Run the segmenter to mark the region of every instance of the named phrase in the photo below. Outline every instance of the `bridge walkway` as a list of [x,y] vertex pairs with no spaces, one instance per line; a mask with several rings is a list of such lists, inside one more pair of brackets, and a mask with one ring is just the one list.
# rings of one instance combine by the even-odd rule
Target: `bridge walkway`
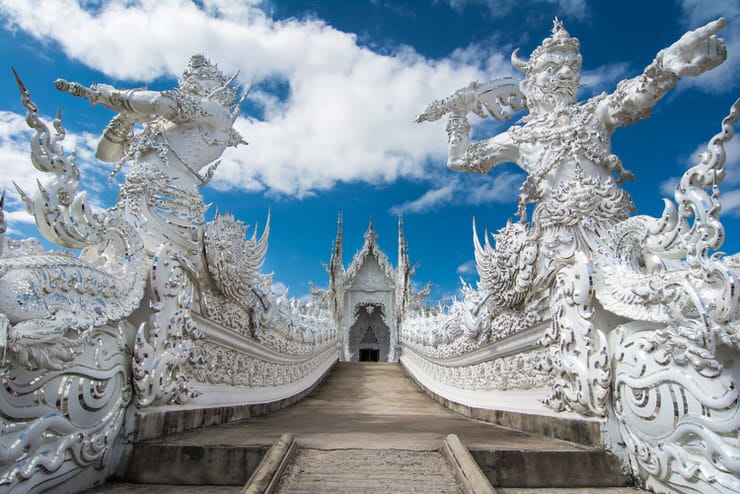
[[[338,363],[317,390],[297,404],[268,416],[176,434],[137,444],[119,484],[112,482],[93,492],[112,493],[118,488],[132,487],[131,482],[172,485],[207,484],[216,490],[199,490],[195,485],[180,492],[226,492],[226,484],[232,484],[238,493],[259,460],[249,460],[250,452],[258,451],[258,459],[285,433],[293,434],[299,449],[292,463],[286,468],[281,492],[343,492],[338,486],[346,484],[346,492],[445,492],[449,477],[439,452],[446,435],[456,434],[470,451],[498,493],[523,494],[553,492],[598,492],[618,494],[640,492],[627,486],[629,481],[621,472],[615,458],[595,448],[497,426],[457,415],[433,401],[407,376],[400,364],[378,363]],[[418,464],[420,474],[403,482],[405,467]],[[431,479],[438,487],[431,490],[422,482]],[[386,472],[388,479],[381,478],[380,472]],[[342,462],[346,462],[339,470],[334,467]]]

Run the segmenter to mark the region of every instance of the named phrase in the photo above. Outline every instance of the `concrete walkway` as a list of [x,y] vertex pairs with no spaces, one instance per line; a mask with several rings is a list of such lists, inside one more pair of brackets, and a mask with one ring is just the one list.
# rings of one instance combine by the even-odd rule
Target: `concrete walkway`
[[584,449],[588,447],[504,428],[459,416],[434,402],[416,387],[399,364],[377,363],[338,363],[324,382],[315,392],[297,404],[269,416],[258,417],[248,421],[223,425],[169,436],[158,441],[170,444],[203,444],[265,446],[270,445],[285,433],[293,434],[301,447],[321,449],[363,448],[368,449],[438,450],[447,434],[455,433],[470,449],[532,449],[550,451]]

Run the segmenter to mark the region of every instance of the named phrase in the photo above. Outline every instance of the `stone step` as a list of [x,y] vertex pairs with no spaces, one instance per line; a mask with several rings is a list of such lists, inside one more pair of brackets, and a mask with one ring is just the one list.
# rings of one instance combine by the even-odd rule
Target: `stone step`
[[135,444],[131,455],[127,462],[115,476],[114,480],[125,482],[163,484],[212,485],[244,485],[255,470],[268,449],[270,445],[244,446],[209,444],[205,445],[187,444],[170,444],[166,442],[151,441]]
[[622,472],[619,460],[613,455],[599,449],[578,449],[554,451],[509,449],[486,450],[470,448],[471,454],[493,487],[497,488],[502,487],[538,488],[570,488],[621,487],[631,485],[631,479]]
[[[572,488],[619,487],[631,485],[630,479],[622,472],[617,458],[599,449],[576,447],[572,449],[560,448],[556,450],[482,449],[471,447],[469,451],[488,480],[497,490],[501,487],[512,488]],[[243,486],[256,468],[269,446],[192,445],[146,442],[137,444],[126,469],[116,479],[121,482],[180,484],[235,485]],[[365,451],[368,457],[380,456],[389,451],[403,451],[410,459],[417,453],[426,455],[429,451],[420,451],[379,449],[367,450],[338,449],[334,450],[300,449],[303,455],[313,454],[306,451],[324,451],[327,458],[338,455],[342,452]],[[351,471],[345,479],[350,482]],[[404,470],[400,470],[398,475],[404,475]]]
[[342,493],[408,493],[412,492],[437,493],[461,493],[452,471],[442,454],[438,451],[344,449],[336,450],[299,449],[285,471],[278,487],[278,492],[295,494],[323,492]]
[[168,484],[145,484],[125,482],[107,482],[101,486],[92,488],[83,492],[82,494],[190,494],[240,494],[244,486],[196,485]]
[[640,494],[650,492],[632,487],[585,487],[583,488],[496,488],[496,494]]
[[[630,479],[623,474],[616,458],[597,448],[515,430],[461,417],[438,405],[418,390],[400,366],[392,364],[338,364],[322,385],[298,404],[269,415],[229,424],[224,424],[137,442],[117,473],[115,481],[149,484],[196,484],[234,486],[244,486],[272,444],[285,433],[291,433],[301,449],[326,451],[371,450],[368,455],[380,455],[379,451],[429,452],[440,449],[447,434],[455,434],[468,449],[488,480],[496,488],[573,488],[618,487],[629,485]],[[397,464],[386,463],[386,470],[403,474],[404,463],[399,459]],[[357,468],[347,467],[347,475],[356,473]],[[345,476],[346,484],[361,481]]]

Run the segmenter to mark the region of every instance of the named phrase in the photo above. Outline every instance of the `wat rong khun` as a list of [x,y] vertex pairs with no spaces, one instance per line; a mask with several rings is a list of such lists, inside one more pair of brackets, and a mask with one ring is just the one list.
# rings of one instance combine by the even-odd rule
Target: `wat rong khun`
[[[67,250],[45,250],[37,240],[8,238],[0,215],[0,345],[4,362],[0,392],[0,492],[122,492],[141,482],[152,493],[162,483],[171,492],[204,484],[224,492],[361,492],[371,480],[378,492],[403,492],[415,482],[436,482],[425,492],[545,492],[562,487],[574,492],[740,493],[740,365],[739,255],[718,255],[725,233],[720,217],[720,188],[726,173],[724,147],[732,137],[740,100],[729,111],[698,161],[685,172],[660,217],[637,215],[622,182],[633,177],[610,147],[614,130],[648,117],[654,105],[682,79],[713,70],[727,58],[721,18],[686,34],[658,54],[639,76],[621,81],[614,92],[578,102],[581,62],[579,41],[556,19],[552,32],[525,60],[515,50],[510,61],[524,75],[474,82],[425,108],[417,122],[446,119],[450,170],[485,173],[500,163],[515,163],[528,174],[518,193],[518,219],[473,244],[479,282],[463,286],[463,298],[445,307],[428,307],[425,292],[411,289],[412,269],[401,222],[395,268],[381,249],[371,223],[363,247],[344,268],[341,219],[328,266],[328,289],[314,288],[310,304],[272,294],[271,277],[260,272],[268,247],[269,217],[260,235],[227,213],[206,222],[201,188],[209,182],[225,149],[244,142],[233,124],[246,95],[235,82],[202,54],[191,57],[176,88],[160,92],[55,80],[58,90],[116,112],[100,137],[96,157],[126,171],[116,204],[107,210],[88,204],[74,154],[64,154],[62,117],[45,124],[20,74],[15,76],[31,130],[29,170],[43,175],[36,190],[16,190],[45,239]],[[505,131],[484,140],[471,142],[470,114],[504,121],[523,111],[526,115]],[[293,487],[324,459],[337,468],[321,478],[335,487]]]

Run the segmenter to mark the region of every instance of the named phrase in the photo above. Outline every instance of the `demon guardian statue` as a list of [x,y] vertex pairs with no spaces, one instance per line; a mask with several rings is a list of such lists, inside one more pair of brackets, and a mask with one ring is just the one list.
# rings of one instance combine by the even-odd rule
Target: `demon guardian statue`
[[[184,404],[205,392],[210,404],[234,403],[234,395],[249,397],[251,387],[284,388],[275,400],[296,394],[336,360],[334,333],[327,314],[308,317],[300,305],[282,303],[271,293],[271,278],[260,273],[267,248],[270,218],[261,236],[246,237],[247,226],[228,214],[218,214],[206,224],[204,201],[198,189],[208,183],[225,149],[244,142],[233,125],[245,95],[237,102],[239,88],[203,55],[192,56],[177,88],[167,91],[121,90],[102,84],[87,87],[59,79],[57,88],[114,110],[117,114],[105,129],[95,155],[104,162],[117,162],[115,171],[130,162],[116,205],[106,210],[92,207],[79,189],[81,178],[73,154],[66,156],[60,143],[66,135],[58,115],[51,131],[40,117],[28,91],[16,75],[28,124],[36,132],[31,141],[31,161],[44,176],[33,196],[18,191],[45,238],[61,247],[82,250],[77,258],[70,252],[45,252],[37,241],[0,238],[0,345],[4,368],[0,390],[0,489],[4,492],[79,491],[109,476],[122,456],[118,444],[132,442],[139,415],[149,407]],[[0,235],[6,231],[0,215]]]
[[[238,88],[231,85],[236,76],[229,78],[200,54],[191,57],[177,89],[162,92],[142,90],[118,90],[106,84],[98,84],[88,88],[59,79],[55,83],[57,88],[114,110],[117,114],[106,127],[97,148],[96,156],[103,161],[132,162],[132,168],[122,188],[117,208],[123,218],[143,232],[144,245],[156,265],[152,271],[151,296],[156,307],[148,322],[139,328],[134,349],[134,371],[138,405],[147,405],[161,399],[170,402],[181,402],[194,395],[179,367],[195,357],[193,340],[200,336],[189,318],[195,285],[208,279],[203,254],[204,203],[198,189],[209,181],[224,150],[244,142],[232,126],[239,109],[236,99]],[[134,124],[142,124],[144,129],[134,132]],[[261,257],[255,266],[261,268]],[[209,167],[203,176],[200,171]],[[262,241],[266,248],[266,235]],[[264,249],[257,249],[264,256]]]
[[[548,405],[556,410],[569,410],[615,422],[620,436],[612,439],[615,450],[623,442],[632,471],[658,492],[737,492],[740,488],[740,458],[737,368],[739,346],[736,278],[740,271],[737,258],[709,255],[722,244],[718,184],[725,175],[723,145],[731,138],[738,102],[699,164],[687,171],[661,219],[631,215],[632,199],[619,185],[632,176],[611,151],[611,134],[618,128],[648,117],[653,106],[683,77],[696,76],[721,64],[726,58],[725,43],[715,35],[726,25],[722,18],[686,34],[659,54],[640,76],[619,83],[614,93],[598,95],[581,104],[576,101],[581,63],[579,44],[556,18],[551,35],[524,61],[514,51],[511,62],[526,75],[520,83],[510,77],[470,85],[431,105],[416,120],[429,121],[448,115],[449,168],[456,171],[485,173],[500,163],[513,162],[529,174],[519,192],[518,222],[508,224],[495,236],[496,246],[474,240],[479,281],[477,290],[467,287],[465,300],[453,307],[441,325],[436,352],[445,347],[468,350],[545,322],[538,344],[546,350],[539,361],[550,372]],[[506,109],[519,110],[525,107],[530,113],[506,131],[482,142],[470,142],[469,113],[501,119],[510,118]],[[473,343],[454,345],[450,334]],[[436,373],[443,382],[451,372]]]

